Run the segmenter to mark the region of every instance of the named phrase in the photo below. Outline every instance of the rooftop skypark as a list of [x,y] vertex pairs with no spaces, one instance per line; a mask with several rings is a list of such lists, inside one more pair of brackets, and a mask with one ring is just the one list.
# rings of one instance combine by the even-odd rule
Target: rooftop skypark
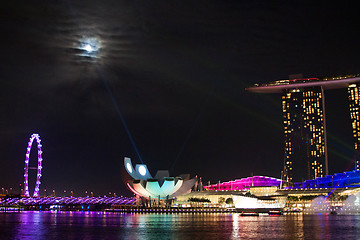
[[350,85],[355,83],[360,82],[360,74],[353,74],[355,75],[350,75],[334,77],[312,78],[302,78],[301,76],[298,78],[293,78],[282,80],[273,81],[266,84],[255,84],[247,89],[248,91],[260,93],[280,93],[286,89],[292,89],[310,87],[317,87],[321,86],[323,89],[327,89],[346,88]]

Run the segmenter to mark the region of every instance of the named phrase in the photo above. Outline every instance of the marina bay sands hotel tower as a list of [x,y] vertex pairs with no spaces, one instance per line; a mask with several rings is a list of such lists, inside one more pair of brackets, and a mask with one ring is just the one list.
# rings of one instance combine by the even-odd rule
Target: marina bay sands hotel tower
[[260,85],[255,85],[246,89],[249,91],[259,93],[281,93],[282,97],[282,108],[284,125],[285,141],[284,148],[285,146],[284,164],[283,179],[291,182],[302,181],[306,179],[314,179],[328,174],[328,167],[325,108],[325,98],[324,91],[328,89],[343,88],[347,88],[348,92],[350,106],[349,107],[354,139],[354,146],[356,155],[355,166],[356,171],[360,169],[359,161],[360,151],[360,121],[359,117],[360,105],[360,75],[353,75],[335,78],[303,78],[302,75],[291,75],[288,80],[281,80]]

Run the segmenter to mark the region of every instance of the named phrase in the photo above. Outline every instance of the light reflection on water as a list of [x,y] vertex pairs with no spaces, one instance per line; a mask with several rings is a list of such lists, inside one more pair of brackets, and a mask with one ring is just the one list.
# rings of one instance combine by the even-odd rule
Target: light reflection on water
[[0,228],[1,238],[8,239],[123,239],[240,239],[356,239],[360,233],[360,215],[330,215],[326,214],[312,215],[305,215],[299,214],[279,216],[249,216],[245,217],[238,214],[222,213],[177,213],[173,214],[159,213],[148,214],[136,213],[79,212],[38,212],[27,211],[11,213],[0,213]]

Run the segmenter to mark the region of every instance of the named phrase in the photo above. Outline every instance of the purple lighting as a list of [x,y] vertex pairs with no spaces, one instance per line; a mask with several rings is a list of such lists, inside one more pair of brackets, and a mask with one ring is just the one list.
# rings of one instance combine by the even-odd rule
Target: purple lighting
[[27,149],[26,154],[24,172],[24,193],[25,197],[30,197],[29,190],[28,178],[29,162],[30,153],[33,141],[36,139],[38,151],[38,157],[37,176],[36,185],[34,190],[33,197],[38,197],[39,195],[40,179],[42,175],[41,176],[42,162],[42,153],[41,146],[42,148],[40,137],[38,134],[32,134],[29,140]]
[[266,187],[275,186],[279,187],[281,183],[281,180],[275,178],[263,176],[252,176],[254,177],[250,177],[239,179],[233,181],[225,182],[214,184],[208,186],[204,186],[205,189],[210,190],[240,190],[238,191],[249,190],[251,186],[252,187]]
[[123,205],[127,205],[131,206],[136,204],[136,198],[132,197],[126,197],[120,196],[122,197],[41,197],[19,198],[0,198],[0,205],[16,206],[19,205],[27,206],[46,205],[60,205],[93,204],[100,204]]

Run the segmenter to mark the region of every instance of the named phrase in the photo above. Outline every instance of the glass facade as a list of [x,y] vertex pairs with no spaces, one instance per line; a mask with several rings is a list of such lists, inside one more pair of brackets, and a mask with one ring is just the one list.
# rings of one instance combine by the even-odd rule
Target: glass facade
[[290,76],[290,80],[281,80],[264,84],[256,84],[252,87],[246,89],[250,91],[260,93],[282,93],[282,104],[285,138],[285,146],[284,169],[282,177],[285,181],[294,182],[304,181],[306,179],[311,180],[323,177],[328,174],[328,163],[326,137],[326,125],[324,91],[328,89],[348,88],[349,108],[352,124],[355,154],[355,170],[360,170],[360,103],[359,99],[360,95],[360,74],[353,74],[344,76],[325,78],[302,78],[302,76]]
[[284,91],[282,97],[282,106],[284,123],[285,143],[284,172],[283,179],[290,182],[297,181],[301,181],[307,179],[313,179],[324,176],[325,156],[325,137],[324,130],[323,99],[321,87],[311,87],[313,88],[295,89],[289,89]]
[[350,84],[348,88],[349,98],[350,115],[352,123],[353,135],[354,139],[355,155],[355,170],[360,170],[359,164],[360,150],[360,130],[359,111],[359,107],[360,103],[359,100],[360,84],[358,83],[356,84]]

